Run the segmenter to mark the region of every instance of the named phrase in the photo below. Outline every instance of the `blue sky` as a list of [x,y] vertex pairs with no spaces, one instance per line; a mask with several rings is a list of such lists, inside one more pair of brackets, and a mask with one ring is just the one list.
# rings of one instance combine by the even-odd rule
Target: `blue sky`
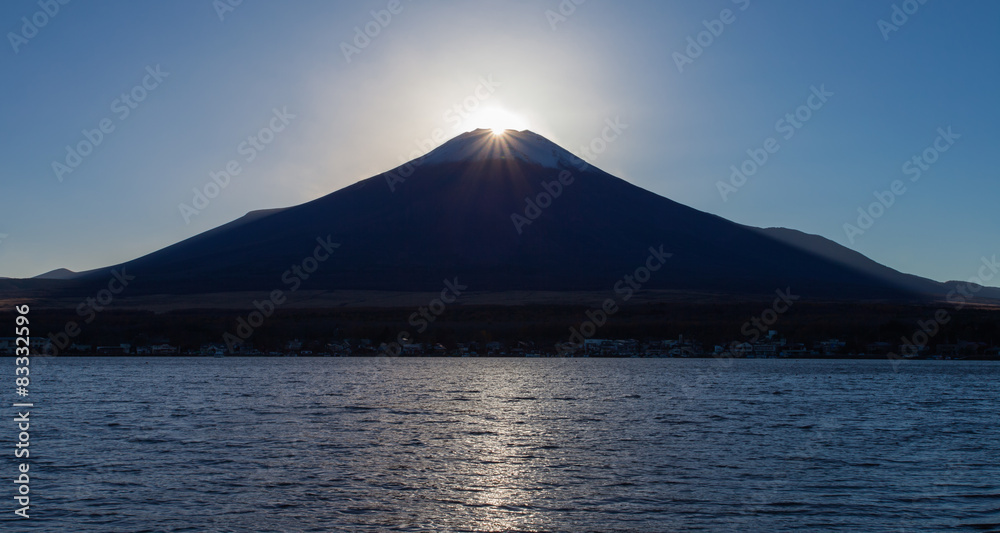
[[[221,1],[68,2],[53,15],[39,15],[48,4],[36,0],[0,3],[4,42],[0,47],[2,138],[0,145],[0,276],[25,277],[60,267],[81,271],[132,259],[259,209],[299,204],[398,165],[420,146],[498,121],[538,132],[576,153],[599,137],[608,119],[626,125],[621,135],[589,158],[598,167],[676,201],[747,225],[788,227],[823,235],[900,270],[940,280],[970,278],[984,258],[1000,253],[1000,182],[997,169],[1000,109],[995,100],[1000,79],[1000,2],[793,1],[725,0],[679,2],[465,1],[266,2],[247,0],[219,16]],[[240,171],[202,208],[185,216],[179,206],[187,203],[233,160]],[[719,187],[754,153],[760,158],[768,138],[773,152],[744,183],[723,195]],[[97,144],[70,172],[53,169],[53,162],[68,166],[66,146]],[[895,179],[906,185],[887,207],[869,209],[876,191],[890,190]],[[915,182],[903,165],[915,156],[934,158]],[[779,121],[797,110],[802,118],[791,137]],[[879,214],[866,229],[858,225],[859,207]],[[122,94],[138,97],[126,114]],[[355,42],[357,27],[376,36]],[[33,30],[21,17],[45,22]],[[848,237],[846,222],[864,231]],[[936,140],[949,126],[952,134],[947,142]],[[809,100],[814,87],[828,95]]]

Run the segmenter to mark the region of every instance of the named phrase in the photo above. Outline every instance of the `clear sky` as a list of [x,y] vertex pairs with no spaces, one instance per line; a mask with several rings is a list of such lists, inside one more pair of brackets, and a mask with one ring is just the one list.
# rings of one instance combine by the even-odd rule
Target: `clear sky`
[[[749,225],[791,227],[833,239],[896,269],[940,280],[970,278],[985,258],[1000,253],[1000,181],[998,173],[1000,130],[1000,2],[932,0],[780,1],[741,0],[613,2],[609,0],[481,1],[244,1],[226,0],[55,2],[21,0],[0,3],[4,41],[0,48],[0,129],[0,276],[27,277],[60,267],[83,271],[132,259],[260,209],[299,204],[396,166],[417,150],[476,127],[500,125],[532,130],[583,156],[583,145],[597,148],[586,156],[600,168],[678,202]],[[193,205],[194,188],[212,193],[210,173],[224,170],[231,160],[240,167],[217,196],[184,217],[179,204]],[[732,177],[730,166],[768,157],[747,180]],[[610,119],[622,133],[611,143],[596,142]],[[897,194],[881,196],[888,207],[869,209],[876,191],[889,191],[897,179]],[[879,216],[858,224],[859,206]],[[848,237],[845,222],[862,231]]]

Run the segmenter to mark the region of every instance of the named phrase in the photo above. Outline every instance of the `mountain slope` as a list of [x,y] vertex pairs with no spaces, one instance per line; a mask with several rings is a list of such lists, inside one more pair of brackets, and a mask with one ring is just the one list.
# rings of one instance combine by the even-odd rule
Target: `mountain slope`
[[[944,285],[890,270],[828,240],[787,230],[749,228],[685,206],[635,186],[586,164],[548,140],[527,131],[495,136],[486,130],[476,130],[452,139],[423,158],[296,207],[259,212],[119,266],[137,278],[129,293],[193,293],[284,289],[283,273],[312,255],[319,237],[341,245],[301,282],[304,289],[326,289],[418,291],[441,289],[443,280],[457,278],[472,291],[544,290],[612,290],[618,280],[642,266],[652,247],[674,255],[643,284],[643,288],[739,294],[764,294],[788,287],[819,298],[907,298],[916,293],[942,293]],[[97,282],[106,278],[106,271],[84,273],[83,278]]]

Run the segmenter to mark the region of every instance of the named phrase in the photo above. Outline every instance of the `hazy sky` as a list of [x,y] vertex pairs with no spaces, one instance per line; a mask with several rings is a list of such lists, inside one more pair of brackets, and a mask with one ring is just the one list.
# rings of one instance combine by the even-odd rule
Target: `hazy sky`
[[[626,125],[617,139],[588,157],[600,168],[681,203],[749,225],[789,227],[823,235],[900,270],[941,280],[973,277],[983,257],[1000,253],[1000,183],[998,169],[1000,130],[1000,2],[990,1],[731,1],[454,1],[276,2],[232,0],[57,2],[0,2],[0,17],[6,37],[0,49],[2,140],[0,144],[0,276],[26,277],[59,267],[86,270],[132,259],[259,209],[299,204],[398,165],[422,145],[497,122],[538,132],[581,156],[610,120]],[[207,206],[185,216],[178,205],[193,203],[194,189],[213,191],[210,173],[224,171],[229,163],[240,170]],[[858,216],[898,179],[895,192],[869,223]],[[730,166],[768,156],[752,175],[732,180]],[[861,230],[847,237],[845,222]]]

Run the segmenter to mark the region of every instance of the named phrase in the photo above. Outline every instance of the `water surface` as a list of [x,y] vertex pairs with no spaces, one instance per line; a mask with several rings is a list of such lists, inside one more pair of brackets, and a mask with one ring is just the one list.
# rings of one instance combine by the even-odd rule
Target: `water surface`
[[[608,359],[49,358],[32,361],[32,518],[14,523],[8,510],[0,521],[27,531],[668,531],[1000,531],[1000,386],[1000,365],[988,362],[908,361],[895,370],[888,361]],[[0,465],[8,478],[14,473],[13,453],[5,453]],[[8,423],[2,438],[11,443],[14,428]]]

